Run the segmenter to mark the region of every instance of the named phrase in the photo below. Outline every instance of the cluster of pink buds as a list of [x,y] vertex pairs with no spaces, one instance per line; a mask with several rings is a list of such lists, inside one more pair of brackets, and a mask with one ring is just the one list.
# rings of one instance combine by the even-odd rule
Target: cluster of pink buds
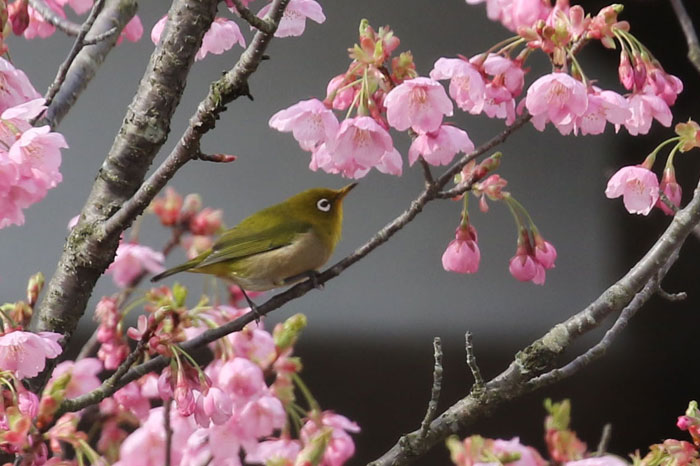
[[542,238],[536,230],[529,230],[525,228],[521,228],[519,234],[516,252],[510,261],[509,270],[512,276],[520,281],[531,281],[535,284],[544,285],[546,270],[553,268],[557,254],[556,250],[552,244]]
[[698,408],[698,403],[695,401],[691,401],[684,415],[678,417],[677,423],[677,427],[682,430],[687,431],[691,436],[696,447],[700,448],[700,411]]

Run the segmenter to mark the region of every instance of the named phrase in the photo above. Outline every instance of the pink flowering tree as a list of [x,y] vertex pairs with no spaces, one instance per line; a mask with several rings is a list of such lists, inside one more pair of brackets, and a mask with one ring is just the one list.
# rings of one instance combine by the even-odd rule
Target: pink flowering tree
[[[448,202],[454,207],[454,238],[445,232],[445,248],[433,254],[447,272],[474,275],[488,258],[480,250],[474,206],[484,214],[500,202],[514,219],[514,255],[504,267],[515,280],[543,286],[560,253],[534,222],[544,214],[531,212],[500,171],[510,155],[495,148],[516,131],[542,131],[551,127],[569,138],[612,131],[645,136],[654,125],[672,129],[639,164],[622,167],[611,176],[604,195],[621,199],[628,213],[646,216],[656,210],[669,216],[667,227],[644,256],[595,300],[519,352],[511,364],[492,380],[484,380],[476,362],[471,334],[467,333],[467,362],[475,383],[459,401],[438,413],[442,376],[441,340],[435,339],[433,384],[428,409],[417,430],[400,438],[374,464],[407,464],[445,441],[454,464],[545,465],[544,456],[517,439],[463,438],[463,429],[501,406],[576,373],[602,355],[639,309],[655,294],[666,295],[660,286],[689,235],[700,236],[700,187],[686,197],[676,175],[676,156],[700,149],[700,126],[692,119],[677,122],[671,109],[686,84],[662,66],[622,17],[623,5],[613,4],[593,12],[564,0],[467,0],[466,4],[486,3],[487,18],[501,22],[511,36],[485,50],[464,50],[455,56],[417,57],[400,47],[400,25],[377,27],[362,19],[357,42],[348,49],[347,62],[316,95],[281,108],[268,119],[270,128],[290,135],[309,156],[308,168],[346,178],[361,179],[373,170],[393,180],[419,164],[423,189],[404,211],[354,251],[318,274],[249,307],[251,294],[226,283],[225,299],[215,292],[196,296],[180,284],[146,287],[143,278],[163,272],[167,255],[181,247],[190,259],[209,249],[225,228],[222,209],[206,206],[196,193],[183,197],[167,183],[189,162],[199,160],[225,165],[237,159],[233,154],[203,152],[203,138],[216,130],[218,117],[240,97],[252,98],[249,84],[273,40],[299,36],[327,19],[320,2],[309,0],[226,0],[173,0],[168,13],[149,28],[154,47],[149,63],[79,215],[72,221],[59,263],[47,283],[41,273],[30,277],[25,299],[0,306],[0,449],[9,463],[20,465],[343,465],[353,457],[359,424],[318,401],[303,379],[303,356],[295,348],[308,319],[299,313],[270,328],[263,317],[331,280],[342,282],[344,271],[373,252],[421,214],[428,203]],[[139,41],[145,31],[133,0],[0,0],[0,158],[0,228],[22,228],[24,213],[62,182],[61,162],[72,141],[58,128],[111,50],[124,41]],[[605,454],[605,443],[594,453],[570,428],[570,404],[546,402],[545,441],[550,461],[578,466],[697,465],[700,445],[700,414],[694,401],[676,423],[692,441],[669,439],[627,459]],[[9,60],[9,35],[33,39],[68,33],[76,41],[43,97],[26,74]],[[168,139],[171,122],[194,62],[223,54],[238,54],[237,62],[213,83],[163,161],[148,171]],[[93,312],[98,327],[75,359],[65,358],[99,277],[109,275],[117,291],[100,298]],[[601,77],[591,75],[579,53],[586,46],[615,50],[620,62],[609,73],[619,81],[616,88],[603,87]],[[500,130],[489,139],[479,140],[454,121],[457,112],[499,120]],[[610,315],[617,318],[601,340],[563,364],[560,358],[577,338],[601,326]],[[161,249],[140,242],[140,217],[152,215],[167,232],[168,242]],[[672,1],[690,47],[689,57],[700,74],[700,50],[691,20],[679,0]],[[551,69],[538,75],[530,70],[536,55],[548,61]],[[396,146],[401,137],[409,147],[403,154]]]

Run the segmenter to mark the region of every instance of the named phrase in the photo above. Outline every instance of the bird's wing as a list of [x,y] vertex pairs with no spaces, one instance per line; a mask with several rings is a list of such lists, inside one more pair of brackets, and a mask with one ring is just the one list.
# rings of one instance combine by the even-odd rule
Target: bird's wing
[[252,225],[248,222],[244,222],[223,234],[212,247],[212,252],[196,267],[198,268],[245,257],[277,249],[291,244],[298,234],[307,232],[311,229],[311,225],[305,222],[288,220],[282,223],[276,223],[265,228],[260,228],[256,225]]

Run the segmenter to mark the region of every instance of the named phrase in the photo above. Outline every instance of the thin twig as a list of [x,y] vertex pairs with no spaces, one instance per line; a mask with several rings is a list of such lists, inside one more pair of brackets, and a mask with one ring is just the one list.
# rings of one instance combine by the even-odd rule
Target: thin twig
[[472,393],[477,394],[482,393],[484,388],[484,382],[475,357],[471,331],[467,331],[465,335],[466,362],[471,372],[474,379],[474,383],[471,390]]
[[657,293],[661,298],[671,302],[677,302],[685,300],[688,296],[686,292],[682,292],[672,293],[666,291],[659,287]]
[[73,36],[79,35],[81,29],[80,25],[61,17],[42,0],[29,0],[29,5],[40,14],[45,21],[58,29],[68,35]]
[[432,186],[435,182],[430,166],[423,158],[423,156],[419,157],[419,161],[423,170],[424,176],[427,186]]
[[97,0],[93,6],[88,17],[83,24],[78,34],[68,55],[57,71],[57,75],[47,90],[45,97],[47,107],[51,104],[54,98],[64,81],[70,67],[80,51],[85,45],[85,38],[92,27],[98,15],[104,6],[105,0]]
[[171,466],[172,462],[172,443],[173,431],[171,425],[171,419],[172,397],[164,402],[164,409],[163,409],[165,437],[165,466]]
[[442,351],[441,340],[439,337],[435,337],[433,342],[434,352],[434,357],[433,380],[431,392],[431,396],[426,413],[421,425],[421,438],[427,434],[430,424],[434,419],[436,415],[441,391],[443,370],[442,361],[443,354]]
[[688,59],[698,72],[700,74],[700,44],[691,19],[681,0],[669,0],[678,19],[686,39],[688,47],[688,51],[687,55]]
[[276,25],[272,24],[267,20],[259,17],[254,14],[243,4],[241,0],[232,0],[235,7],[241,17],[246,21],[253,27],[267,34],[272,34],[276,29]]
[[595,456],[603,456],[607,451],[608,446],[611,438],[612,429],[612,425],[610,423],[606,423],[604,426]]
[[223,154],[206,154],[200,153],[195,157],[200,160],[213,162],[218,163],[229,163],[235,161],[237,157],[235,155]]

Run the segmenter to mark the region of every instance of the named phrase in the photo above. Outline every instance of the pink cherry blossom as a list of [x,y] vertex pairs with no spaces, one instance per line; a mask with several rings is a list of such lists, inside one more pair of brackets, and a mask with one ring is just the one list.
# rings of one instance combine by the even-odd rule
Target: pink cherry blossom
[[473,226],[469,225],[467,229],[460,227],[456,229],[455,239],[450,242],[442,257],[442,263],[444,270],[453,272],[468,274],[477,272],[480,261],[480,251],[477,242],[477,236],[476,231]]
[[564,463],[565,466],[630,466],[627,462],[621,458],[613,455],[605,455],[601,456],[596,456],[574,461],[569,461]]
[[151,31],[151,35],[150,36],[152,41],[155,45],[159,44],[165,25],[167,22],[167,15],[163,16],[156,22]]
[[131,42],[137,42],[141,39],[144,30],[143,25],[138,15],[134,15],[131,19],[125,26],[117,40],[117,46],[125,39]]
[[46,359],[53,359],[62,353],[62,349],[58,342],[62,338],[61,334],[50,332],[43,332],[35,333],[16,330],[0,336],[0,370],[13,371],[19,379],[34,377],[44,369]]
[[[574,134],[578,134],[579,129],[582,135],[593,134],[603,134],[607,122],[615,125],[619,125],[623,124],[630,118],[631,114],[628,101],[622,96],[614,91],[602,90],[594,86],[588,93],[588,106],[584,114],[574,120],[573,125]],[[559,129],[566,133],[565,129],[568,125],[561,125]]]
[[654,94],[662,98],[669,106],[674,104],[678,95],[683,89],[683,82],[677,77],[667,73],[662,69],[653,65],[652,64],[647,74],[647,83],[644,89],[645,92]]
[[511,94],[505,87],[497,85],[490,81],[486,86],[485,91],[485,95],[483,111],[489,118],[494,118],[505,119],[506,124],[509,125],[513,123],[516,115],[515,108],[515,102]]
[[[483,62],[483,68],[486,73],[494,77],[494,81],[506,88],[513,98],[520,95],[524,86],[524,71],[520,63],[508,58],[495,54],[489,54]],[[472,61],[481,60],[481,55],[471,58]]]
[[[306,17],[320,24],[327,20],[320,5],[314,0],[290,0],[283,14],[283,16],[275,33],[275,37],[286,37],[301,36],[305,29]],[[271,4],[267,4],[256,14],[260,17],[264,17],[271,8]]]
[[408,156],[411,166],[421,155],[427,163],[437,166],[449,164],[457,153],[461,152],[466,153],[470,152],[474,150],[474,146],[467,133],[459,128],[448,125],[441,125],[436,131],[429,133],[423,133],[418,135],[413,141],[409,149]]
[[385,152],[376,166],[375,164],[375,168],[382,173],[397,176],[402,176],[402,165],[403,161],[401,156],[399,152],[394,148],[393,150]]
[[269,126],[281,132],[291,132],[302,148],[311,151],[321,144],[334,139],[340,126],[336,117],[319,99],[311,99],[302,101],[278,112],[269,119]]
[[[682,187],[677,182],[674,170],[672,167],[664,170],[664,172],[659,189],[677,209],[680,207],[682,196]],[[667,215],[673,215],[676,213],[663,202],[660,196],[655,206],[662,210]]]
[[631,115],[624,123],[625,127],[631,135],[646,134],[649,132],[653,118],[657,120],[665,127],[669,127],[672,122],[672,115],[669,106],[662,98],[655,95],[635,93],[628,97],[629,107]]
[[65,397],[72,399],[89,392],[99,387],[101,384],[98,374],[103,370],[102,363],[96,358],[84,358],[75,362],[69,360],[59,363],[54,369],[50,383],[66,373],[70,373],[70,380],[66,386]]
[[343,87],[347,86],[346,78],[346,74],[340,74],[330,80],[327,86],[327,96],[326,101],[332,97],[332,107],[337,110],[345,110],[350,106],[354,99],[356,91],[354,86],[343,89]]
[[216,387],[210,387],[206,394],[199,394],[196,401],[195,418],[197,424],[203,427],[208,427],[212,423],[216,425],[224,424],[232,416],[233,403],[229,394]]
[[247,326],[241,331],[230,334],[228,337],[233,347],[234,354],[239,357],[248,359],[262,368],[266,367],[273,361],[276,356],[276,352],[273,338],[270,333],[261,329],[254,327]]
[[622,196],[625,207],[630,213],[645,215],[649,213],[656,203],[659,197],[659,182],[657,176],[649,170],[640,166],[627,166],[622,168],[612,176],[608,183],[605,193],[608,198],[616,198]]
[[479,114],[483,109],[485,95],[485,85],[483,77],[479,70],[471,63],[463,59],[457,58],[440,58],[435,62],[434,67],[429,76],[435,80],[450,79],[449,94],[456,103],[459,108],[472,114]]
[[226,392],[232,395],[236,404],[241,404],[252,398],[260,395],[265,388],[264,377],[263,373],[260,367],[247,359],[237,357],[230,361],[226,361],[221,367],[218,374],[218,386]]
[[202,45],[195,57],[196,61],[202,60],[208,53],[219,55],[232,48],[237,42],[241,47],[245,47],[246,43],[238,25],[233,21],[219,17],[213,21],[210,28],[204,36]]
[[[0,112],[4,112],[8,108],[39,98],[43,104],[43,98],[34,88],[25,73],[21,70],[16,68],[8,61],[4,58],[0,58]],[[3,115],[4,120],[8,118]]]
[[557,127],[569,125],[577,118],[584,114],[588,105],[587,91],[583,83],[564,73],[556,72],[541,77],[534,82],[527,91],[526,106],[533,118],[532,123],[538,130],[542,131],[546,122],[550,121]]
[[313,420],[309,420],[302,428],[300,437],[304,443],[308,443],[319,431],[321,428],[330,427],[332,430],[331,437],[325,450],[323,458],[320,465],[325,466],[341,466],[354,454],[355,448],[354,442],[348,432],[355,433],[360,432],[360,427],[354,422],[341,415],[328,411],[322,413],[319,426],[317,422]]
[[473,4],[486,3],[488,18],[494,21],[498,21],[511,31],[516,32],[521,27],[530,27],[534,25],[537,20],[544,19],[549,15],[552,9],[549,1],[541,0],[466,0],[466,3]]
[[149,412],[151,408],[149,400],[143,393],[137,382],[131,382],[126,385],[115,392],[113,396],[114,401],[116,401],[122,409],[126,409],[135,415],[139,419],[144,420],[149,416]]
[[390,125],[401,132],[410,128],[417,132],[429,132],[437,130],[441,124],[444,116],[451,116],[453,112],[452,104],[443,87],[437,82],[429,78],[417,77],[403,82],[388,93],[384,100],[387,111],[387,120]]
[[[30,6],[28,8],[30,21],[28,26],[25,30],[23,34],[26,39],[32,39],[36,37],[45,38],[49,37],[55,32],[56,28],[45,20],[35,9]],[[61,6],[57,4],[55,0],[45,0],[46,6],[53,10],[59,17],[65,19],[66,15]]]
[[284,438],[275,440],[267,440],[259,443],[252,452],[247,452],[245,459],[246,463],[265,464],[294,464],[301,449],[301,443],[297,440]]
[[320,168],[330,172],[339,172],[349,177],[358,178],[365,175],[369,169],[379,164],[386,153],[395,151],[391,137],[388,132],[370,117],[362,116],[344,120],[340,126],[335,140],[327,143],[325,148],[319,147],[319,150],[327,150],[327,156],[323,165],[318,164]]
[[542,278],[542,283],[537,283],[538,275],[545,272],[543,266],[533,256],[526,254],[517,254],[511,258],[509,265],[509,271],[513,277],[520,281],[533,281],[533,283],[540,284],[545,283]]
[[154,251],[149,247],[133,243],[121,243],[117,250],[115,260],[109,267],[106,272],[112,274],[114,282],[118,287],[123,288],[130,286],[134,279],[144,272],[159,273],[166,269],[163,267],[164,257],[162,253]]
[[54,188],[62,179],[59,169],[61,162],[61,154],[60,149],[69,147],[61,133],[51,132],[49,125],[40,127],[31,128],[22,133],[21,137],[11,146],[7,156],[20,167],[20,175],[30,178],[35,178],[45,180],[47,188]]
[[90,10],[93,4],[93,0],[56,0],[57,4],[63,7],[66,5],[68,5],[74,10],[76,14],[81,15],[85,13]]
[[557,252],[554,246],[549,242],[545,240],[538,234],[535,237],[535,259],[546,269],[554,268],[557,256]]
[[519,454],[520,458],[514,461],[506,463],[510,466],[545,466],[547,463],[535,449],[521,444],[518,437],[516,437],[510,440],[494,439],[492,446],[492,451],[497,457],[506,454]]

